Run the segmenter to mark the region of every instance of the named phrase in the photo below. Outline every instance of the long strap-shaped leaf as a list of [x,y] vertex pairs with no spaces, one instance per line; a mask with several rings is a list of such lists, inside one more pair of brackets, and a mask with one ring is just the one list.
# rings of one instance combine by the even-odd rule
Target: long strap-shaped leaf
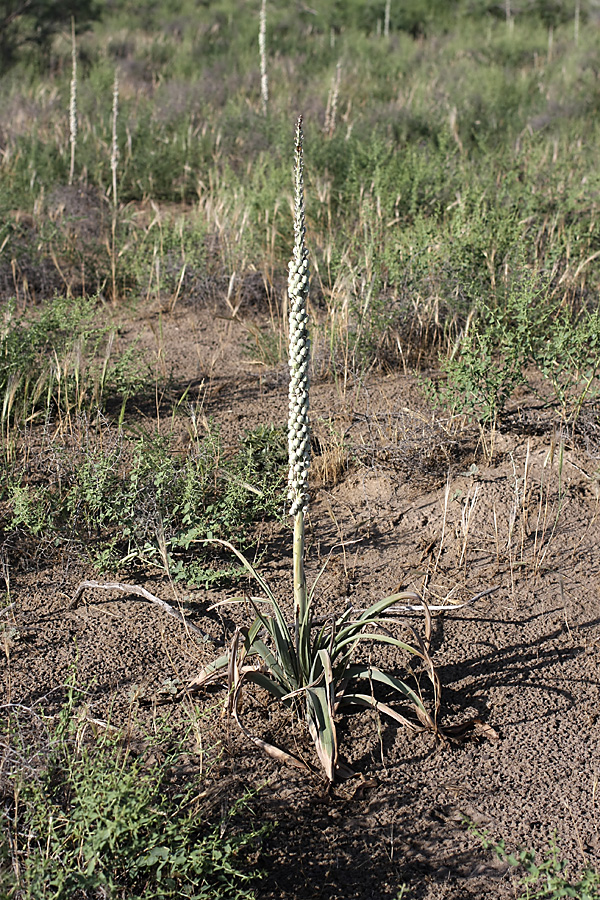
[[274,653],[262,641],[254,640],[253,649],[261,658],[264,662],[268,670],[272,672],[275,677],[274,679],[282,686],[282,696],[296,690],[296,683],[288,675],[280,665]]
[[305,684],[310,681],[310,675],[311,661],[313,657],[311,650],[312,610],[312,605],[309,600],[305,605],[303,613],[295,624],[297,639],[297,657],[299,665],[299,675]]
[[427,730],[426,726],[418,726],[392,708],[371,696],[366,694],[353,693],[344,695],[340,705],[347,705],[354,704],[371,707],[379,712],[384,714],[410,729],[414,733],[419,733]]
[[272,678],[268,674],[258,671],[251,672],[247,672],[246,679],[256,684],[269,692],[278,700],[285,701],[288,695],[286,693],[283,687],[279,682]]
[[285,624],[282,620],[277,619],[273,621],[273,630],[272,634],[277,653],[282,662],[289,679],[299,686],[302,682],[301,672],[299,670],[298,658],[293,645],[291,636]]
[[329,782],[334,782],[335,772],[336,748],[335,727],[329,713],[326,690],[323,688],[307,689],[306,695],[308,728],[318,756]]
[[[187,685],[186,690],[198,690],[213,682],[218,681],[222,670],[226,669],[230,670],[232,657],[237,659],[240,636],[245,636],[244,649],[244,657],[253,652],[251,648],[262,626],[260,619],[256,619],[249,630],[241,629],[236,629],[228,653],[221,656],[203,668],[197,676]],[[228,680],[231,690],[231,680],[228,676]]]
[[228,541],[226,540],[214,538],[208,538],[204,539],[196,539],[190,543],[209,543],[222,545],[230,550],[242,563],[249,573],[253,576],[267,596],[273,602],[275,602],[275,597],[264,578],[260,574],[252,565],[245,556]]
[[426,709],[420,697],[406,684],[392,675],[378,668],[365,664],[356,664],[348,667],[347,674],[347,679],[366,679],[380,683],[396,691],[406,697],[417,708],[426,714]]
[[336,639],[335,644],[335,657],[345,647],[352,645],[355,646],[364,641],[370,641],[383,644],[388,644],[405,651],[413,655],[422,656],[419,650],[413,646],[394,637],[380,632],[369,632],[365,633],[361,633],[341,639]]
[[229,661],[229,654],[224,654],[203,668],[200,672],[187,686],[185,690],[190,691],[198,690],[215,681],[218,681],[222,670],[227,668]]
[[297,657],[294,651],[293,639],[280,607],[275,598],[271,597],[269,601],[274,613],[273,617],[265,615],[251,597],[250,602],[263,626],[268,632],[274,642],[288,676],[297,682],[301,681]]
[[[441,683],[433,662],[431,655],[432,617],[428,607],[425,603],[424,607],[425,621],[425,638],[423,641],[417,631],[410,626],[409,629],[414,637],[419,649],[415,651],[416,655],[420,657],[423,661],[434,690],[434,711],[432,720],[433,724],[433,730],[437,731],[437,722],[441,704]],[[429,712],[426,716],[430,719]],[[420,713],[419,717],[424,721]]]
[[325,677],[325,687],[318,687],[308,688],[306,692],[307,718],[309,729],[319,757],[329,781],[333,783],[338,763],[338,754],[337,733],[334,718],[335,699],[332,668],[329,653],[325,650],[320,650],[319,656]]
[[374,604],[362,613],[357,619],[343,627],[339,632],[338,639],[343,639],[353,636],[365,628],[369,624],[376,624],[378,620],[385,611],[396,603],[400,599],[411,599],[415,598],[419,599],[417,595],[410,592],[402,592],[404,593],[391,595],[381,600]]

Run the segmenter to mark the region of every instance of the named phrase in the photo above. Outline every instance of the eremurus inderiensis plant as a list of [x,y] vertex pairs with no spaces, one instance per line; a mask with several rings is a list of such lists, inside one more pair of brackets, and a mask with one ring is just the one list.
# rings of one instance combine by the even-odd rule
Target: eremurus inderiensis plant
[[[289,623],[284,610],[265,581],[242,554],[228,542],[218,540],[238,557],[267,597],[250,597],[256,616],[249,628],[236,628],[229,651],[204,668],[188,686],[189,691],[221,679],[226,670],[229,691],[228,710],[245,734],[274,758],[308,769],[307,763],[248,732],[240,718],[240,701],[245,684],[254,683],[285,704],[302,711],[328,781],[349,771],[338,761],[336,718],[341,707],[351,704],[370,707],[415,731],[429,729],[437,732],[437,716],[440,700],[440,684],[430,656],[430,609],[421,604],[426,620],[424,641],[411,628],[412,643],[401,641],[382,626],[392,621],[385,613],[400,602],[420,600],[413,592],[396,593],[379,601],[364,611],[350,608],[319,619],[313,615],[315,583],[308,593],[304,569],[305,517],[308,505],[308,475],[310,458],[309,381],[310,345],[308,331],[309,266],[306,238],[303,171],[303,133],[301,116],[296,123],[294,178],[294,245],[288,280],[289,316],[289,366],[290,370],[288,436],[289,460],[288,496],[294,528],[293,549],[293,623]],[[364,643],[368,645],[386,644],[420,658],[433,687],[433,713],[429,712],[420,696],[405,683],[370,663],[353,663],[356,649]],[[400,695],[416,714],[418,721],[412,720],[375,697],[374,684]],[[366,681],[366,689],[358,686]]]

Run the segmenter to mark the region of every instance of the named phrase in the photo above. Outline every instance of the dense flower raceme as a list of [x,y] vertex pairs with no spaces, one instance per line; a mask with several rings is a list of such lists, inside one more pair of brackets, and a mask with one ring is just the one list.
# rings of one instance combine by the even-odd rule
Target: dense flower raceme
[[297,121],[294,175],[295,190],[294,243],[293,257],[289,264],[288,292],[289,300],[289,360],[290,374],[288,435],[290,468],[288,497],[291,503],[290,514],[294,516],[298,513],[306,511],[308,503],[308,472],[310,457],[310,433],[308,412],[309,404],[309,372],[310,342],[308,336],[307,302],[309,290],[309,276],[308,255],[305,242],[305,222],[303,178],[302,116]]

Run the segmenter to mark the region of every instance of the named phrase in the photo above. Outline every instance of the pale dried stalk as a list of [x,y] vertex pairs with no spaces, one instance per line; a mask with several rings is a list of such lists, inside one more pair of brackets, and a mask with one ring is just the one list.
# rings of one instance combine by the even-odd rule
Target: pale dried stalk
[[118,74],[115,70],[113,90],[112,123],[112,136],[111,159],[110,163],[112,174],[113,207],[116,209],[117,205],[117,173],[119,157],[119,151],[117,133],[118,112],[119,90]]
[[91,581],[81,581],[67,609],[69,611],[77,609],[85,590],[96,589],[118,591],[126,595],[133,595],[146,600],[160,607],[169,615],[175,618],[184,625],[186,629],[200,636],[207,643],[211,638],[192,623],[171,605],[152,594],[143,587],[136,585],[130,585],[114,582],[102,583]]
[[463,543],[459,563],[459,568],[466,559],[466,554],[469,535],[474,512],[476,508],[480,484],[476,484],[472,496],[470,490],[467,496],[461,512],[461,530],[463,538]]
[[261,82],[261,90],[262,110],[264,115],[267,116],[268,96],[268,82],[266,56],[266,0],[262,0],[259,24],[259,46],[260,60]]
[[69,111],[70,133],[70,146],[71,154],[70,158],[69,185],[73,185],[76,147],[78,123],[77,118],[77,54],[75,32],[74,17],[71,21],[72,27],[72,76],[70,88],[70,102]]
[[114,306],[117,301],[116,274],[116,234],[118,207],[117,182],[117,173],[119,157],[119,152],[117,132],[118,114],[119,89],[118,74],[115,69],[113,92],[112,121],[112,137],[111,158],[110,162],[112,174],[112,197],[113,201],[111,259],[112,301]]
[[324,129],[326,134],[331,137],[335,130],[338,100],[341,77],[341,60],[339,60],[336,66],[336,72],[332,79],[330,91],[328,97],[325,116]]

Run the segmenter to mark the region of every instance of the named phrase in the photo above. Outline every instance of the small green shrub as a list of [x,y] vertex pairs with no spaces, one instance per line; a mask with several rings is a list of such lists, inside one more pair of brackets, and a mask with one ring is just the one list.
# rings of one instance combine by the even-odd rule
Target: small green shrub
[[[198,900],[250,900],[255,896],[249,885],[257,877],[243,861],[243,856],[264,830],[242,835],[235,832],[235,806],[217,825],[206,820],[196,778],[178,785],[172,770],[183,750],[183,743],[159,731],[165,761],[149,763],[143,754],[137,757],[128,751],[121,737],[106,731],[96,739],[84,738],[85,718],[75,715],[76,692],[71,691],[69,699],[48,734],[48,748],[40,768],[37,748],[34,772],[14,771],[10,778],[14,802],[0,813],[4,835],[0,840],[0,889],[5,900],[71,900],[75,897],[107,896],[116,900],[144,900],[186,898]],[[21,755],[33,756],[33,748],[19,747]],[[11,741],[15,740],[19,723],[13,719]]]
[[59,4],[46,0],[32,0],[24,5],[4,1],[0,6],[0,74],[14,65],[25,49],[35,48],[45,63],[49,61],[52,37],[69,26],[72,15],[77,17],[78,28],[89,27],[90,22],[99,18],[103,10],[103,4],[93,0],[74,1],[70,0]]
[[99,443],[89,434],[80,447],[69,452],[60,444],[50,446],[42,481],[32,485],[32,470],[14,464],[0,476],[3,498],[7,502],[8,530],[21,530],[40,538],[52,533],[54,543],[76,540],[102,570],[143,563],[166,569],[175,580],[195,584],[213,584],[220,579],[236,577],[243,570],[208,550],[189,552],[192,541],[232,536],[247,549],[253,545],[256,523],[282,516],[284,498],[285,434],[281,428],[263,426],[244,435],[236,452],[226,455],[216,428],[194,443],[183,456],[172,447],[169,437],[141,434],[129,444],[122,432],[107,432]]
[[577,315],[557,302],[548,299],[547,290],[535,291],[529,278],[510,292],[504,304],[494,308],[483,304],[476,319],[468,325],[455,355],[441,364],[448,378],[444,385],[433,392],[442,403],[494,426],[518,386],[529,381],[529,369],[537,368],[546,381],[545,400],[557,404],[563,421],[572,423],[576,420],[586,399],[597,396],[599,389],[597,378],[600,368],[600,311],[583,309]]
[[577,318],[567,309],[559,309],[546,334],[539,337],[533,351],[533,358],[540,371],[551,385],[553,397],[559,405],[563,419],[571,422],[577,419],[584,401],[598,395],[599,386],[596,380],[600,369],[600,310],[596,309],[592,311],[583,310]]
[[457,412],[470,414],[482,422],[494,426],[517,386],[525,382],[524,368],[530,355],[531,337],[531,323],[530,308],[521,295],[512,293],[503,309],[483,308],[475,322],[467,330],[461,342],[458,354],[441,364],[448,380],[438,392],[438,396],[445,404],[453,407]]
[[134,346],[116,356],[113,351],[115,333],[108,327],[97,323],[95,299],[68,299],[56,297],[44,305],[39,314],[19,315],[14,301],[7,302],[1,311],[2,319],[0,334],[0,418],[5,428],[55,413],[61,416],[84,411],[101,409],[106,398],[112,395],[124,401],[143,386],[145,378],[138,352]]
[[52,521],[51,512],[49,506],[47,493],[32,489],[30,485],[8,480],[7,489],[7,498],[12,514],[9,526],[9,530],[23,529],[35,536],[40,536],[51,527]]
[[575,900],[600,900],[600,873],[587,867],[579,879],[572,879],[566,874],[568,866],[565,860],[560,859],[558,846],[554,840],[548,849],[540,854],[530,850],[521,850],[511,854],[507,851],[503,840],[496,842],[489,840],[486,833],[479,832],[475,827],[471,826],[473,833],[480,838],[485,849],[491,848],[500,860],[508,862],[512,867],[524,869],[526,874],[519,879],[520,885],[525,891],[519,895],[518,900],[558,900],[558,898],[575,898]]

